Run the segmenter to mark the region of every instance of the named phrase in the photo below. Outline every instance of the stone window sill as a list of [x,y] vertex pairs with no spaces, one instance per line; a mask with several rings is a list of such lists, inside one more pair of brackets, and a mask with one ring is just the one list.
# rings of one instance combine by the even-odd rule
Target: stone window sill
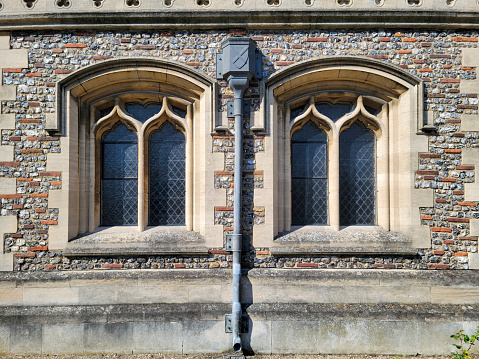
[[271,254],[276,256],[283,255],[386,255],[417,255],[419,249],[412,247],[412,241],[407,237],[399,233],[386,231],[378,226],[354,226],[344,227],[337,231],[328,226],[304,226],[302,227],[292,227],[290,231],[278,235],[270,249]]
[[64,256],[118,256],[141,255],[196,255],[201,256],[210,254],[206,248],[204,238],[196,232],[186,230],[186,227],[182,226],[147,227],[143,232],[139,232],[135,226],[116,226],[114,227],[99,227],[95,232],[82,235],[70,241],[64,251]]

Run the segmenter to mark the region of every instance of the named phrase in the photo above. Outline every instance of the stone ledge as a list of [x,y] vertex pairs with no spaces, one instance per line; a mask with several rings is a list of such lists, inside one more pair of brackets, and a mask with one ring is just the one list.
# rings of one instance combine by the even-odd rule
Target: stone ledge
[[142,29],[149,28],[166,30],[178,28],[185,29],[189,28],[202,29],[223,29],[227,28],[240,29],[256,29],[260,28],[277,29],[284,29],[300,27],[305,29],[330,28],[367,28],[384,27],[385,22],[391,28],[401,28],[412,26],[427,29],[456,29],[460,27],[464,29],[477,29],[479,25],[477,21],[477,12],[467,8],[452,8],[448,7],[441,9],[424,7],[413,11],[409,6],[399,9],[362,9],[331,6],[329,9],[319,10],[309,8],[299,10],[293,7],[272,7],[264,5],[264,8],[239,10],[228,4],[227,8],[200,8],[180,10],[174,8],[152,9],[140,9],[133,11],[126,9],[120,12],[114,11],[104,11],[93,9],[76,11],[55,9],[55,11],[46,13],[39,11],[25,13],[24,9],[20,12],[2,12],[0,30],[24,30],[30,28],[52,30],[73,28],[79,30],[106,29],[123,29],[127,22],[130,29]]

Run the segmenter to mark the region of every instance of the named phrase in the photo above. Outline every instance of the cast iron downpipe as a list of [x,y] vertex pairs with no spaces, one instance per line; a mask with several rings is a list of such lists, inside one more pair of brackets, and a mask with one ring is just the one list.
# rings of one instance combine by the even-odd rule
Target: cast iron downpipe
[[232,313],[233,335],[233,348],[235,352],[241,351],[242,347],[240,333],[240,325],[242,314],[242,310],[240,298],[241,262],[242,239],[241,228],[242,192],[243,139],[243,94],[249,83],[249,79],[246,77],[235,76],[229,80],[229,87],[234,91],[234,118],[235,134],[234,132],[235,146],[234,179],[234,206],[233,241],[232,245],[233,253],[233,298]]
[[242,350],[241,329],[242,310],[241,301],[241,266],[242,236],[241,229],[242,195],[243,139],[243,94],[254,74],[256,43],[249,38],[239,38],[231,37],[222,43],[223,52],[221,63],[216,65],[222,68],[220,71],[223,78],[227,80],[229,87],[233,90],[234,98],[233,114],[235,119],[234,124],[235,157],[234,166],[234,214],[233,231],[231,247],[233,255],[233,286],[232,321],[233,349],[236,353]]

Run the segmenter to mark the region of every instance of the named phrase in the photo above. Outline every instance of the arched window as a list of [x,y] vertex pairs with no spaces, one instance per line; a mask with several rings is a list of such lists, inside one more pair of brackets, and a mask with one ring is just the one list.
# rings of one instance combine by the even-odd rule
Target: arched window
[[101,142],[101,224],[105,226],[120,225],[136,225],[138,222],[138,141],[136,133],[128,129],[127,126],[121,123],[117,123],[113,129],[105,132],[102,137]]
[[328,176],[327,172],[328,144],[326,133],[311,122],[307,122],[302,128],[293,133],[291,140],[291,161],[292,195],[292,225],[324,225],[328,223],[328,187],[327,180]]
[[376,156],[375,145],[375,136],[374,132],[365,128],[361,123],[355,122],[350,128],[342,132],[340,136],[339,178],[340,218],[340,225],[344,226],[353,225],[376,225],[376,171],[375,160]]
[[166,122],[160,129],[151,133],[149,140],[149,148],[148,152],[149,162],[149,225],[183,225],[185,221],[185,136],[170,123]]

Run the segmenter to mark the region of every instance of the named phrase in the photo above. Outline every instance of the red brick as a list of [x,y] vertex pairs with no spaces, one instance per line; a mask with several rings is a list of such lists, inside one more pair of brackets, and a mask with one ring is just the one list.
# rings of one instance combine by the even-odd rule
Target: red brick
[[17,205],[13,205],[13,209],[23,209],[23,205],[21,204]]
[[216,212],[217,211],[233,211],[233,207],[223,207],[219,206],[214,208]]
[[105,56],[107,55],[102,56],[98,55],[95,55],[91,57],[93,58],[91,59],[96,60],[104,60],[112,58],[112,56]]
[[1,195],[0,197],[3,198],[9,199],[10,198],[19,198],[23,197],[19,194],[3,194],[5,195]]
[[440,79],[440,82],[443,83],[460,83],[460,79]]
[[306,42],[327,42],[327,38],[323,37],[310,37],[312,38],[307,38]]
[[262,36],[254,36],[253,35],[252,40],[257,41],[263,41],[264,39],[264,37]]
[[464,195],[464,191],[460,190],[455,190],[457,191],[453,191],[453,195]]
[[300,44],[293,44],[291,47],[294,49],[302,49],[302,45]]
[[456,256],[466,256],[469,254],[466,252],[454,252],[453,255]]
[[208,251],[212,254],[229,254],[229,252],[225,250],[219,249],[212,249]]
[[56,69],[55,72],[55,74],[68,74],[73,72],[75,70],[60,69]]
[[432,220],[433,217],[431,216],[421,216],[421,219],[424,220]]
[[429,57],[434,59],[441,58],[451,58],[451,55],[445,54],[433,54],[429,55]]
[[191,49],[186,49],[181,52],[184,54],[192,54],[193,52],[193,50]]
[[137,45],[136,44],[135,49],[146,50],[154,50],[156,48],[155,45]]
[[431,47],[432,45],[432,43],[425,42],[420,44],[422,45],[420,46],[425,47]]
[[460,109],[470,109],[477,110],[479,107],[478,105],[457,105],[457,108]]
[[412,53],[412,50],[397,50],[397,53],[400,54],[407,54]]
[[35,213],[44,213],[47,211],[44,209],[35,209]]
[[447,153],[455,153],[457,154],[462,152],[461,149],[445,149],[444,152]]
[[45,251],[49,248],[46,246],[37,246],[33,247],[30,247],[29,250],[34,252],[37,251]]
[[39,175],[42,176],[60,176],[61,174],[61,172],[39,172]]
[[436,199],[436,203],[445,203],[448,201],[445,199]]
[[129,38],[122,38],[121,40],[120,38],[120,43],[131,43],[131,39]]
[[234,171],[217,171],[216,170],[215,175],[233,175],[234,173]]
[[268,255],[269,253],[270,252],[266,250],[264,251],[256,251],[256,254],[259,255]]
[[286,66],[290,65],[294,63],[294,61],[277,61],[276,64],[278,66]]
[[433,70],[428,68],[423,68],[419,69],[419,72],[433,72]]
[[88,46],[85,44],[65,44],[65,48],[85,48]]
[[51,185],[56,186],[62,185],[62,182],[58,181],[53,181],[52,180]]
[[29,181],[29,186],[39,186],[40,184],[40,183],[35,181],[31,181],[30,183]]
[[23,228],[26,229],[34,229],[34,225],[24,225]]
[[34,66],[36,68],[45,68],[45,64],[43,63],[35,63]]
[[274,53],[282,53],[282,50],[280,49],[272,49],[271,52]]
[[26,77],[40,77],[43,75],[40,73],[30,73],[26,74]]
[[461,166],[456,166],[456,169],[459,170],[474,170],[475,168],[475,166],[471,165],[465,165]]
[[456,242],[453,240],[444,240],[443,243],[446,244],[453,244]]
[[4,71],[2,72],[7,73],[21,73],[22,71],[22,69],[20,68],[14,68],[16,69],[10,68],[6,68],[2,70]]
[[468,71],[475,71],[476,68],[474,67],[461,67],[461,70]]
[[23,149],[22,148],[21,153],[43,153],[43,150],[41,149]]
[[391,38],[390,40],[390,37],[380,37],[380,41],[383,42],[390,42]]
[[191,66],[200,66],[203,65],[199,62],[187,62],[186,65]]
[[183,263],[174,263],[174,268],[185,268],[185,264]]
[[436,255],[444,255],[445,251],[439,250],[435,251],[433,251],[433,254]]
[[301,268],[316,268],[319,266],[315,263],[297,263],[296,267]]
[[413,63],[420,64],[424,64],[425,62],[425,60],[421,59],[417,59],[413,60]]
[[441,158],[441,155],[439,154],[424,153],[420,153],[419,156],[419,158]]
[[62,49],[52,49],[52,52],[55,53],[62,53],[65,51]]
[[118,269],[123,267],[123,265],[119,263],[106,263],[102,265],[102,268],[105,269]]
[[19,166],[20,164],[20,162],[12,161],[8,162],[0,162],[0,166]]
[[32,258],[36,256],[36,254],[34,253],[28,252],[24,252],[26,253],[17,253],[13,256],[15,257],[20,258]]
[[402,41],[405,42],[416,42],[416,38],[403,38]]
[[442,182],[456,182],[456,179],[452,178],[442,178]]
[[473,207],[476,206],[476,203],[472,202],[458,202],[457,204],[461,206],[469,206]]
[[460,42],[478,42],[478,38],[468,37],[453,37],[453,41]]
[[[459,119],[450,119],[446,120],[446,123],[461,123],[461,120]],[[452,92],[451,89],[450,92]]]
[[41,197],[45,198],[48,197],[48,194],[32,194],[29,196],[34,197]]
[[21,139],[21,137],[19,136],[11,136],[10,139],[12,141],[20,141]]
[[421,175],[438,175],[438,171],[432,170],[419,170],[415,172],[418,174]]
[[448,218],[447,220],[448,222],[457,223],[469,223],[469,219],[465,218]]
[[51,270],[56,268],[56,266],[54,265],[46,265],[43,267],[47,270]]
[[22,123],[39,123],[43,122],[39,119],[23,119],[18,122]]
[[19,233],[18,233],[11,234],[11,237],[14,238],[22,238],[23,236],[23,235]]
[[450,265],[446,264],[428,264],[428,268],[431,269],[449,269],[450,267]]
[[43,220],[42,219],[41,224],[52,225],[57,225],[58,223],[58,221],[48,220]]
[[367,55],[368,57],[376,59],[388,59],[388,56],[386,55]]
[[452,232],[452,229],[451,228],[439,227],[431,227],[431,231],[436,232]]

